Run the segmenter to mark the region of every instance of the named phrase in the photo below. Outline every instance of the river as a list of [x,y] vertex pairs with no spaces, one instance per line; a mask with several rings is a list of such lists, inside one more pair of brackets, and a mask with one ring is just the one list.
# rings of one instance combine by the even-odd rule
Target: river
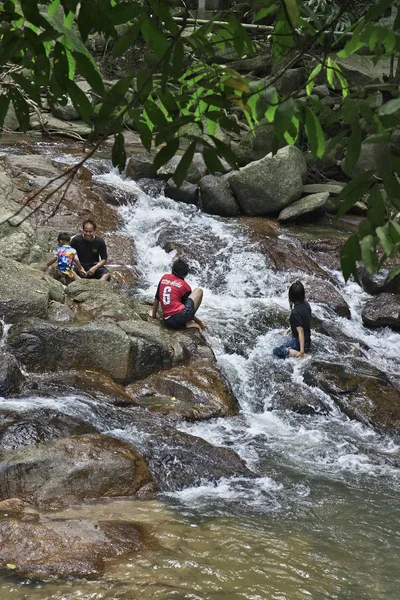
[[[188,283],[204,288],[204,299],[198,315],[208,323],[207,338],[241,405],[240,416],[193,424],[181,423],[178,428],[215,444],[232,447],[258,475],[254,480],[236,479],[162,495],[153,501],[110,501],[69,508],[58,513],[59,517],[90,516],[131,519],[152,525],[161,548],[114,561],[101,581],[34,582],[5,577],[0,580],[1,600],[240,600],[367,599],[398,600],[400,587],[400,537],[399,530],[400,455],[398,439],[377,432],[345,417],[324,392],[316,392],[330,411],[307,415],[275,408],[276,387],[273,376],[271,348],[279,339],[282,332],[259,327],[259,315],[273,306],[288,309],[287,288],[299,273],[273,273],[255,244],[248,239],[240,221],[207,216],[192,205],[178,204],[158,193],[145,193],[136,182],[124,180],[102,160],[91,160],[90,165],[98,182],[133,194],[136,202],[120,207],[125,232],[135,240],[141,277],[134,293],[140,299],[152,300],[160,275],[169,270],[174,254],[163,251],[162,240],[173,238],[189,249],[191,268]],[[399,335],[388,329],[374,331],[363,328],[360,313],[368,296],[354,283],[344,284],[340,273],[331,271],[351,309],[352,320],[335,316],[318,303],[311,303],[314,314],[369,347],[368,360],[394,377],[400,373]],[[84,417],[108,434],[129,441],[131,432],[118,421],[118,408],[104,415],[95,402],[79,396],[58,399],[38,398],[26,399],[30,405],[49,405],[61,411]],[[314,333],[315,357],[335,357],[337,348],[324,333]],[[305,361],[291,359],[281,366],[296,387],[305,387],[302,375]],[[1,402],[14,407],[12,399]],[[74,160],[64,155],[59,160]]]

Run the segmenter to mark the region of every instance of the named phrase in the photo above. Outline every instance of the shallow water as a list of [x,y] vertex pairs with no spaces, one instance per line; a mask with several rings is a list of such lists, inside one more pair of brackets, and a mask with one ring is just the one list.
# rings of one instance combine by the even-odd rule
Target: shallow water
[[[283,332],[259,327],[259,315],[273,306],[288,310],[287,289],[298,273],[272,273],[255,244],[248,242],[238,221],[221,219],[202,214],[195,207],[175,203],[163,196],[149,197],[136,183],[122,179],[103,162],[91,164],[98,182],[132,191],[137,203],[121,208],[126,233],[133,236],[138,252],[138,266],[143,274],[135,294],[142,299],[152,300],[160,274],[168,270],[175,253],[166,253],[159,244],[163,236],[186,244],[194,250],[188,283],[204,288],[204,300],[198,315],[209,323],[206,336],[240,403],[240,416],[203,423],[179,424],[182,430],[236,450],[258,476],[255,480],[237,479],[163,495],[153,502],[115,501],[68,509],[59,516],[91,516],[134,520],[151,524],[161,548],[114,562],[99,582],[82,581],[37,583],[4,578],[0,582],[0,598],[7,600],[49,600],[218,599],[274,600],[327,599],[398,599],[400,586],[400,538],[399,533],[400,451],[398,440],[378,433],[345,417],[323,392],[316,392],[330,409],[330,414],[307,416],[270,408],[276,387],[271,349]],[[312,311],[329,326],[335,326],[362,345],[368,344],[368,360],[392,376],[400,375],[399,335],[387,329],[372,332],[364,328],[359,314],[368,297],[355,283],[344,284],[339,273],[332,272],[351,308],[352,320],[340,318],[314,302]],[[81,397],[28,400],[31,406],[50,403],[57,410],[81,416],[110,435],[129,440],[131,433],[119,420],[116,410],[105,411]],[[338,357],[337,346],[326,335],[314,333],[314,357]],[[288,360],[282,368],[297,387],[303,387],[303,361]],[[66,155],[59,160],[74,160]]]

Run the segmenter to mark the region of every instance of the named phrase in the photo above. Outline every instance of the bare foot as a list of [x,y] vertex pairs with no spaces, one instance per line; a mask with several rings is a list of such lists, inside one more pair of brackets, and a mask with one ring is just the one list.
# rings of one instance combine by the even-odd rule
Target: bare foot
[[201,328],[199,324],[192,320],[187,323],[186,322],[185,328],[188,329],[196,329],[200,331],[201,331]]
[[312,356],[309,354],[305,354],[293,349],[290,349],[289,351],[289,355],[290,357],[299,358],[309,358]]

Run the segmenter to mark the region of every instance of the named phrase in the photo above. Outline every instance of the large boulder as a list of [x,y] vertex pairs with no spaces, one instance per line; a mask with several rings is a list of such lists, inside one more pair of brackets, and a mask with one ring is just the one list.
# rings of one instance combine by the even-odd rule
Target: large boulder
[[126,177],[135,180],[143,178],[154,178],[157,176],[157,172],[153,165],[153,161],[155,156],[155,152],[150,153],[146,152],[134,154],[130,157],[126,165],[125,172]]
[[176,185],[172,178],[167,181],[165,188],[165,195],[170,198],[176,201],[182,202],[188,204],[197,204],[198,200],[198,186],[185,180],[180,187]]
[[0,350],[0,396],[7,397],[18,393],[21,389],[24,380],[24,376],[21,372],[18,362],[14,356]]
[[[128,383],[172,365],[174,358],[174,350],[170,350],[171,344],[167,338],[163,344],[158,335],[159,328],[155,326],[150,332],[150,324],[140,321],[121,322],[121,327],[111,322],[99,321],[81,325],[75,324],[68,325],[51,323],[37,319],[29,319],[10,328],[7,345],[10,350],[27,369],[36,372],[63,371],[67,364],[70,369],[83,370],[87,369],[105,374],[117,381]],[[179,356],[179,350],[175,353]]]
[[153,492],[155,488],[152,476],[142,457],[128,443],[98,434],[86,434],[73,437],[67,437],[25,447],[3,454],[0,466],[0,499],[19,498],[36,506],[60,506],[74,503],[88,499],[127,496],[136,496]]
[[0,317],[9,323],[14,323],[29,316],[47,317],[48,306],[50,298],[50,286],[42,272],[15,261],[0,256]]
[[341,294],[332,283],[318,279],[309,279],[306,284],[306,289],[307,299],[313,302],[324,305],[328,307],[339,316],[350,319],[351,318],[351,314],[349,306]]
[[375,172],[377,176],[381,177],[385,172],[392,171],[391,158],[390,150],[389,146],[383,143],[362,143],[359,157],[355,166],[354,166],[350,172],[346,167],[345,159],[342,160],[341,166],[345,174],[350,177],[355,177],[363,172],[371,170]]
[[248,132],[241,136],[239,143],[235,146],[234,150],[240,165],[243,166],[251,162],[260,160],[273,151],[274,126],[265,119],[262,119],[259,124],[255,126],[254,131]]
[[116,557],[141,550],[154,545],[146,528],[131,521],[113,520],[96,521],[84,518],[69,519],[55,518],[42,515],[16,499],[0,502],[0,544],[1,548],[0,567],[3,573],[35,580],[61,578],[66,579],[71,577],[98,578],[104,573],[108,561]]
[[386,293],[382,293],[374,297],[366,303],[362,311],[362,318],[364,325],[371,328],[386,327],[390,327],[395,330],[400,330],[400,296]]
[[131,395],[135,403],[153,412],[168,415],[178,419],[200,420],[238,414],[238,404],[225,380],[216,366],[204,361],[188,365],[177,367],[149,377],[142,381],[127,386],[126,392]]
[[211,214],[228,217],[232,217],[236,216],[240,213],[240,209],[233,195],[226,176],[218,177],[211,175],[207,175],[201,179],[199,185],[201,196],[201,204],[204,211]]
[[229,183],[240,206],[246,215],[261,216],[271,214],[279,211],[289,204],[299,199],[303,191],[303,178],[306,174],[306,162],[301,151],[295,147],[287,146],[278,151],[276,155],[269,154],[260,160],[251,163],[229,175]]
[[390,268],[381,268],[378,273],[371,275],[363,265],[358,268],[358,273],[362,287],[368,294],[375,295],[384,293],[393,294],[400,294],[400,275],[398,275],[391,280],[388,281],[388,277],[390,273]]
[[[163,179],[169,180],[174,174],[183,156],[174,155],[166,164],[159,168],[157,172],[157,176]],[[201,172],[195,163],[192,161],[187,172],[185,176],[185,180],[190,183],[194,184],[198,183],[202,176]]]
[[376,60],[376,57],[365,55],[353,54],[348,57],[337,59],[336,55],[334,59],[337,62],[348,82],[350,88],[359,87],[363,92],[365,87],[373,83],[383,82],[385,77],[390,76],[390,57],[385,55]]
[[304,371],[304,380],[307,384],[321,389],[331,397],[346,415],[363,423],[382,430],[400,430],[400,392],[393,387],[384,373],[363,360],[347,358],[344,362],[322,361],[312,361],[311,365]]
[[317,193],[306,196],[284,208],[280,213],[278,217],[278,221],[283,224],[293,222],[298,220],[307,221],[312,221],[324,215],[326,211],[326,204],[329,198],[329,192],[323,192],[321,193]]

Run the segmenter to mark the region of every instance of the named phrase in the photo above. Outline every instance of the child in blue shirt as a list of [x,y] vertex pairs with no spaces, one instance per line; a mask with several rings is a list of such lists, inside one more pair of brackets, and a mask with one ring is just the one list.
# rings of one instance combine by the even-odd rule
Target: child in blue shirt
[[73,281],[80,279],[80,277],[77,272],[73,269],[74,263],[81,275],[85,275],[85,272],[78,258],[76,250],[70,246],[70,242],[71,236],[67,233],[63,232],[58,235],[58,246],[53,253],[53,258],[49,260],[43,268],[42,270],[46,272],[49,267],[57,261],[55,277],[58,280],[67,285]]

